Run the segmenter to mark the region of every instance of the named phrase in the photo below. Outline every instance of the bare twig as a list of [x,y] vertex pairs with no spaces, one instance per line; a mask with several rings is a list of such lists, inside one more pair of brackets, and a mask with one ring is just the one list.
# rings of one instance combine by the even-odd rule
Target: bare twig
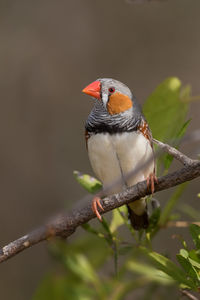
[[181,290],[182,295],[186,296],[188,299],[194,300],[198,300],[200,298],[198,298],[192,294],[187,290]]
[[[42,241],[47,240],[52,237],[58,236],[66,238],[74,233],[77,227],[87,222],[96,217],[89,204],[84,207],[85,208],[72,210],[71,214],[66,214],[60,215],[52,219],[52,221],[20,238],[12,242],[0,249],[0,263],[12,257],[18,253]],[[155,192],[167,189],[191,180],[200,176],[200,161],[192,160],[177,150],[163,143],[159,142],[159,146],[184,164],[183,168],[179,170],[162,177],[158,178],[158,182],[155,186]],[[151,193],[147,186],[146,180],[126,189],[126,190],[121,193],[110,196],[103,199],[102,202],[105,213],[123,205],[137,200]]]
[[196,222],[180,221],[170,221],[163,227],[171,227],[184,228],[188,227],[192,224],[196,224],[196,225],[200,226],[200,222]]
[[163,151],[164,151],[171,155],[183,164],[186,165],[190,165],[194,163],[195,162],[197,161],[191,159],[184,154],[173,147],[172,147],[167,144],[165,144],[155,139],[153,139],[153,142],[163,149]]

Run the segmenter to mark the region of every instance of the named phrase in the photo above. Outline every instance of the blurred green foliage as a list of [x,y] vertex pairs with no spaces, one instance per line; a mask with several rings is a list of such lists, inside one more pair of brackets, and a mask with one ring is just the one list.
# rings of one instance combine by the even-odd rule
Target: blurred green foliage
[[[67,241],[60,239],[49,242],[49,252],[57,263],[56,268],[45,276],[34,295],[33,300],[63,300],[67,299],[74,300],[108,299],[113,300],[126,299],[127,295],[138,289],[143,288],[142,299],[155,299],[153,295],[157,295],[157,299],[168,299],[170,289],[174,295],[181,289],[187,289],[198,292],[200,285],[200,227],[192,223],[189,228],[194,247],[188,248],[186,241],[182,239],[183,247],[176,256],[177,262],[173,261],[168,257],[153,250],[152,240],[160,231],[165,229],[169,221],[177,218],[173,211],[188,183],[184,183],[175,189],[162,210],[159,206],[152,211],[149,228],[145,231],[135,232],[129,222],[126,206],[113,210],[111,221],[106,221],[103,217],[103,222],[96,226],[84,224],[77,235],[75,234],[72,241]],[[172,141],[174,146],[178,147],[180,140],[184,135],[189,123],[186,119],[190,101],[190,86],[182,87],[179,78],[168,78],[157,87],[147,100],[144,106],[144,112],[154,137],[162,141]],[[98,180],[88,175],[75,171],[74,175],[77,181],[91,194],[98,192],[102,186]],[[171,165],[173,158],[168,155],[162,155],[157,162],[160,175],[166,173]],[[200,216],[194,209],[187,205],[182,207],[182,211],[196,217]],[[166,249],[166,253],[171,256],[170,249]]]
[[184,100],[186,91],[187,90],[188,98],[191,90],[187,87],[181,89],[181,81],[177,78],[168,78],[162,82],[148,98],[145,103],[143,107],[143,111],[146,118],[153,133],[154,138],[163,141],[175,139],[182,127],[185,122],[189,104],[189,102]]
[[75,178],[89,193],[93,194],[100,190],[102,186],[101,182],[95,178],[87,174],[84,174],[78,171],[74,171],[73,173]]

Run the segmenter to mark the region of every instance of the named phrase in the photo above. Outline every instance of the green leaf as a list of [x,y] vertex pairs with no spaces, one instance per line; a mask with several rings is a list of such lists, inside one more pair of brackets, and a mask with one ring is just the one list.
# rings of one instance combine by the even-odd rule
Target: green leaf
[[189,254],[187,250],[185,249],[180,249],[180,255],[184,257],[184,258],[188,258],[189,256]]
[[176,136],[181,129],[182,125],[185,121],[186,114],[188,109],[188,103],[182,101],[180,93],[181,89],[181,82],[177,77],[172,77],[163,81],[148,98],[143,106],[143,110],[153,134],[154,138],[163,141],[169,140]]
[[191,224],[189,227],[190,232],[192,236],[193,241],[197,249],[200,249],[200,226],[199,226],[195,224]]
[[127,208],[125,205],[121,207],[113,210],[112,213],[112,219],[110,225],[110,230],[113,234],[118,228],[119,227],[124,224],[124,220],[122,216],[122,214],[127,215]]
[[[147,99],[143,107],[144,114],[148,122],[152,132],[154,138],[166,142],[171,143],[176,140],[179,133],[180,133],[184,123],[185,123],[186,119],[187,112],[189,107],[189,102],[183,101],[183,97],[181,95],[181,81],[175,77],[171,77],[163,81],[154,91]],[[170,165],[172,160],[167,154],[163,154],[157,160],[157,173],[162,175],[162,167],[164,163],[167,168]]]
[[83,280],[87,282],[93,283],[95,285],[99,285],[100,283],[100,281],[97,274],[89,261],[83,254],[78,254],[78,253],[74,255],[71,255],[65,257],[65,261],[66,265],[70,268],[70,270],[78,276]]
[[190,123],[192,119],[190,119],[186,121],[182,126],[180,130],[177,135],[177,139],[179,139],[179,142],[183,136],[184,137],[185,134],[189,124],[190,124]]
[[102,185],[100,181],[93,177],[87,174],[84,174],[78,171],[74,171],[73,173],[75,177],[75,178],[80,184],[83,188],[84,188],[90,193],[94,194],[99,191],[102,187]]
[[[193,266],[198,269],[200,269],[200,266],[199,259],[195,254],[195,257],[191,251],[189,252],[185,249],[180,249],[180,253],[179,255],[183,257]],[[197,276],[198,278],[198,273]]]
[[46,300],[44,299],[52,300],[56,300],[60,299],[65,300],[71,299],[69,300],[90,300],[94,299],[96,295],[96,291],[90,287],[85,284],[84,282],[79,282],[76,277],[76,279],[74,279],[70,276],[59,275],[51,274],[47,274],[40,284],[35,293],[32,299],[33,300]]
[[151,266],[147,264],[142,263],[132,260],[127,262],[127,269],[129,270],[145,276],[147,278],[153,281],[157,282],[161,284],[171,284],[175,282],[171,276],[169,276],[164,272],[155,268],[156,267]]
[[179,208],[179,210],[180,210],[185,213],[185,214],[189,216],[194,220],[199,220],[200,218],[200,212],[195,209],[191,206],[186,204],[182,204]]
[[[189,120],[185,122],[178,133],[176,137],[174,137],[175,139],[174,145],[173,145],[177,150],[178,148],[178,144],[179,146],[180,141],[185,134],[188,126],[191,120],[190,118]],[[163,160],[163,161],[165,169],[168,170],[173,160],[174,159],[172,155],[166,154]]]
[[[191,263],[188,258],[185,257],[180,254],[177,254],[177,259],[180,264],[185,271],[186,271],[186,275],[191,277],[193,279],[199,281],[199,278],[198,274],[196,270]],[[197,286],[198,288],[198,285]]]
[[171,277],[181,285],[189,288],[196,288],[196,286],[192,280],[187,278],[186,277],[180,268],[176,266],[177,265],[164,256],[155,252],[147,250],[148,249],[142,248],[141,248],[151,259],[156,265],[157,266],[159,270],[161,270]]
[[189,257],[193,260],[197,262],[198,262],[199,265],[200,263],[200,255],[197,253],[199,252],[194,249],[193,249],[189,251]]
[[192,265],[193,266],[200,270],[200,263],[195,260],[194,260],[190,258],[188,258],[189,261]]

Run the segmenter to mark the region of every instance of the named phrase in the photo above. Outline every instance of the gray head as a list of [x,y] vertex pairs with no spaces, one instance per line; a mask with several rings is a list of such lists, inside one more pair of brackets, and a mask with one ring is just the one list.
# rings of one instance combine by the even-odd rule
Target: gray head
[[87,124],[96,126],[97,123],[102,125],[107,128],[108,126],[117,128],[121,128],[125,125],[133,123],[135,124],[138,123],[142,116],[140,108],[135,98],[129,88],[124,84],[114,79],[108,78],[99,78],[86,87],[83,92],[95,98],[95,104],[93,109],[88,119]]
[[112,115],[122,113],[127,110],[140,110],[137,102],[135,98],[129,88],[124,84],[117,80],[110,78],[100,78],[93,82],[84,89],[83,88],[83,92],[102,102],[103,105],[107,112]]
[[107,107],[110,97],[116,97],[120,95],[124,95],[128,97],[128,98],[132,100],[132,94],[129,88],[124,84],[119,81],[115,80],[116,79],[105,78],[101,79],[101,78],[97,80],[101,82],[101,98],[103,103],[105,107]]

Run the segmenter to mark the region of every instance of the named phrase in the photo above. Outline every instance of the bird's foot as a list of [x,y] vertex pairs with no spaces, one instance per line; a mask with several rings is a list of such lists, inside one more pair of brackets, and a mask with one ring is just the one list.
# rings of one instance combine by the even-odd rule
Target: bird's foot
[[147,185],[148,189],[150,189],[152,194],[154,193],[155,189],[155,181],[158,185],[158,180],[155,174],[156,173],[150,173],[150,174],[147,178]]
[[104,210],[102,206],[100,200],[101,202],[101,198],[97,196],[96,195],[93,199],[92,204],[92,209],[93,211],[96,215],[99,220],[102,221],[102,218],[98,210],[98,206],[103,212]]

